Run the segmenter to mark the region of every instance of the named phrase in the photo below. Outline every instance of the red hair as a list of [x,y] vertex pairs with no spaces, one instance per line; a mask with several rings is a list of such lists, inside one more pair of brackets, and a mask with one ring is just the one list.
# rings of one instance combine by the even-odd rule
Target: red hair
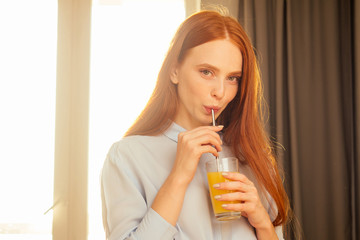
[[269,139],[266,134],[260,114],[262,97],[261,84],[257,60],[250,40],[238,21],[229,16],[224,16],[215,11],[202,11],[192,15],[181,24],[172,41],[169,49],[159,73],[156,85],[151,97],[143,111],[125,135],[157,135],[164,132],[170,125],[175,116],[178,102],[176,86],[170,80],[170,73],[175,64],[180,63],[186,56],[188,50],[204,43],[219,39],[229,39],[240,49],[243,59],[243,73],[237,94],[218,118],[218,124],[224,125],[223,132],[223,140],[230,145],[235,155],[243,163],[249,165],[261,186],[267,190],[277,204],[278,214],[273,222],[274,226],[285,224],[288,218],[289,202],[275,160]]

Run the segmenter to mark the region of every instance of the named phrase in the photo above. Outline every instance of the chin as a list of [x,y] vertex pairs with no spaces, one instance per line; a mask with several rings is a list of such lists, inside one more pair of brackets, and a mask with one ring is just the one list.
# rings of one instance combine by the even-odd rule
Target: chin
[[205,126],[212,126],[213,125],[212,120],[212,118],[209,122],[209,120],[202,121],[202,125]]

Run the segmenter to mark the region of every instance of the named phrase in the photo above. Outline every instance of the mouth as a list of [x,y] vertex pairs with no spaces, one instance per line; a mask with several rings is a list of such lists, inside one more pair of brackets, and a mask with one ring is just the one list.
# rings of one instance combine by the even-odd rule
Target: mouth
[[222,108],[215,106],[204,106],[205,110],[207,113],[207,114],[211,115],[212,113],[212,109],[213,109],[215,114]]

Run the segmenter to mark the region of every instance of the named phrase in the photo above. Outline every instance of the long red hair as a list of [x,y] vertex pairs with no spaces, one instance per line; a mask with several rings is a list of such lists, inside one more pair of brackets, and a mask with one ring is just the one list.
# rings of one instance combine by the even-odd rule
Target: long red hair
[[170,73],[175,64],[180,63],[186,56],[188,50],[204,43],[219,39],[229,39],[240,49],[243,59],[243,73],[237,94],[218,118],[218,124],[224,125],[223,132],[223,140],[232,147],[233,153],[245,164],[249,165],[261,186],[267,190],[274,200],[278,209],[278,214],[273,222],[274,226],[285,224],[288,218],[289,202],[275,160],[269,139],[266,134],[262,120],[260,107],[262,99],[261,81],[256,57],[249,38],[237,20],[229,16],[224,16],[215,11],[202,11],[192,15],[181,24],[172,41],[159,73],[156,85],[151,97],[146,106],[135,122],[126,133],[125,136],[134,135],[157,135],[164,132],[170,125],[175,116],[178,103],[176,86],[170,80]]

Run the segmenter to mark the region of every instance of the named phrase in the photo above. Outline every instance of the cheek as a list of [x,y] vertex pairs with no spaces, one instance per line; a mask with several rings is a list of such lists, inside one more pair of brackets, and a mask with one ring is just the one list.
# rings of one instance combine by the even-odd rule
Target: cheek
[[229,102],[233,100],[234,99],[236,95],[238,90],[238,86],[233,86],[229,89],[228,94],[227,101]]
[[191,102],[194,101],[195,98],[198,94],[199,89],[190,81],[181,81],[178,85],[178,94],[182,102],[186,103],[184,104],[188,104],[192,105]]
[[182,76],[182,81],[181,79],[180,86],[181,90],[183,93],[183,95],[186,95],[190,97],[204,95],[205,89],[206,89],[204,85],[203,87],[200,82],[196,78],[196,76],[188,75],[184,76]]

